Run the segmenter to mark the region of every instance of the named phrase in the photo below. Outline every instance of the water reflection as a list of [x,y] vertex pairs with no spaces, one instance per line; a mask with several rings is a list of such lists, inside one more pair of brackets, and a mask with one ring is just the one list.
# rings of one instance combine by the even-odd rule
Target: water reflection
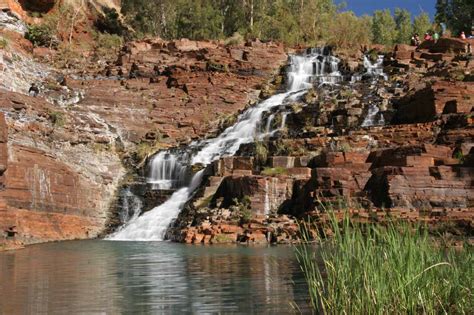
[[303,278],[295,261],[292,248],[286,247],[255,248],[249,247],[205,247],[166,243],[132,243],[92,241],[80,241],[33,246],[21,251],[0,254],[0,314],[129,314],[133,313],[172,314],[194,313],[286,314],[295,312],[289,303],[295,302],[301,306],[307,298]]

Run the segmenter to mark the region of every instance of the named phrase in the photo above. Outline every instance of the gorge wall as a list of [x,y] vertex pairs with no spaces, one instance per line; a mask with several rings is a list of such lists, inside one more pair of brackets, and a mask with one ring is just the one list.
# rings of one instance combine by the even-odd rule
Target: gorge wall
[[[2,86],[0,90],[1,130],[1,150],[0,229],[2,233],[12,227],[17,232],[14,242],[26,244],[48,241],[96,237],[106,229],[117,206],[118,190],[126,179],[126,173],[145,162],[146,158],[161,147],[176,146],[217,131],[226,119],[253,103],[258,96],[259,91],[287,59],[283,46],[271,43],[250,42],[245,45],[229,47],[217,42],[208,42],[147,40],[128,44],[114,63],[91,63],[79,72],[58,70],[31,60],[31,49],[21,39],[0,50],[2,75]],[[26,96],[30,83],[36,83],[41,91],[38,97]],[[13,32],[0,30],[2,35],[12,39],[18,37]]]
[[[322,221],[329,207],[349,209],[356,218],[365,221],[376,221],[391,217],[435,223],[453,222],[472,232],[474,202],[473,171],[473,61],[469,52],[474,42],[443,39],[437,44],[416,48],[401,45],[378,61],[356,53],[339,65],[351,65],[352,72],[341,67],[341,82],[316,82],[299,98],[277,107],[263,116],[259,126],[272,132],[262,139],[243,145],[234,157],[223,157],[203,169],[203,182],[167,233],[167,239],[189,243],[266,242],[290,243],[298,238],[296,219],[309,216]],[[12,229],[17,233],[14,239],[1,242],[20,244],[94,237],[118,227],[122,206],[119,194],[125,186],[145,205],[142,210],[150,210],[165,200],[174,191],[157,191],[147,181],[148,164],[156,153],[163,149],[180,148],[196,140],[213,137],[235,123],[240,112],[288,86],[282,67],[287,61],[287,51],[282,45],[254,40],[241,45],[226,45],[218,41],[201,41],[148,39],[127,43],[114,61],[97,60],[60,70],[32,59],[32,55],[44,57],[17,33],[0,28],[0,34],[9,40],[9,46],[0,50],[0,231]],[[0,1],[1,7],[25,15],[17,1]],[[27,95],[31,82],[40,86],[40,95],[34,98]],[[119,2],[89,1],[93,5],[115,6]],[[201,170],[203,165],[194,165],[195,170]],[[383,78],[382,68],[390,78]]]

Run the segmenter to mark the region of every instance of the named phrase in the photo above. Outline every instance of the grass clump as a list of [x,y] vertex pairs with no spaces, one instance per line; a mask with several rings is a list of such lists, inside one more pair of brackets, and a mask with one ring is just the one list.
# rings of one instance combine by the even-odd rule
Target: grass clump
[[[460,251],[449,248],[444,249],[434,244],[425,229],[408,225],[391,222],[386,225],[366,225],[350,223],[346,217],[341,224],[332,218],[332,237],[328,239],[317,237],[319,248],[308,244],[296,249],[296,254],[308,284],[312,307],[318,312],[325,314],[474,314],[474,267],[473,250],[469,246]],[[302,227],[303,240],[312,241],[308,228]]]
[[224,43],[226,47],[227,46],[236,46],[243,45],[245,41],[244,37],[239,33],[237,32],[235,32],[232,36],[226,39]]
[[229,211],[230,210],[233,214],[233,218],[240,220],[240,223],[243,224],[250,222],[252,218],[252,216],[251,201],[249,196],[245,196],[239,200],[238,198],[234,198],[233,201],[234,205],[230,207]]
[[49,114],[49,119],[52,124],[56,127],[61,127],[65,125],[65,118],[63,113],[62,112],[54,111],[50,111]]
[[268,159],[268,153],[269,155],[268,149],[265,143],[261,141],[256,141],[255,144],[255,154],[256,162],[261,165],[267,164],[266,163]]
[[283,175],[287,174],[287,169],[286,169],[282,167],[277,167],[275,168],[266,168],[260,173],[263,175],[268,176],[272,176]]
[[0,38],[0,49],[6,49],[8,46],[8,41],[6,39],[2,38]]

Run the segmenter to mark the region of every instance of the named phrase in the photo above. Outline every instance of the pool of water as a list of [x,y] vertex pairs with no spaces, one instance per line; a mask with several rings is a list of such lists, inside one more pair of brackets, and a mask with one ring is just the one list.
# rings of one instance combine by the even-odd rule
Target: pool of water
[[308,295],[302,274],[296,261],[293,247],[194,246],[164,242],[147,243],[94,241],[74,241],[30,246],[23,250],[0,253],[0,314],[183,314],[187,313],[202,314],[282,314],[295,313],[295,304],[305,312]]

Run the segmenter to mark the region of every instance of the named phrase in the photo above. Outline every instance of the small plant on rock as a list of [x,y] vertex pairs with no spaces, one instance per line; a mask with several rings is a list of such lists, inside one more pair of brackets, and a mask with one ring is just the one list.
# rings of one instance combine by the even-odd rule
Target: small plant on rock
[[8,46],[8,41],[6,39],[2,38],[0,38],[0,49],[6,49]]
[[266,164],[268,157],[268,149],[266,145],[266,144],[261,141],[256,141],[255,144],[255,157],[258,164],[262,165]]
[[286,169],[282,167],[278,167],[274,168],[265,168],[261,173],[262,175],[269,176],[283,175],[287,174],[287,169]]
[[50,111],[49,114],[49,119],[53,125],[57,127],[61,127],[64,126],[65,122],[64,114],[60,112],[56,111]]
[[240,200],[234,197],[233,201],[234,205],[230,207],[231,212],[232,211],[234,218],[239,219],[241,224],[249,223],[252,217],[251,202],[250,197],[246,196],[245,196]]

